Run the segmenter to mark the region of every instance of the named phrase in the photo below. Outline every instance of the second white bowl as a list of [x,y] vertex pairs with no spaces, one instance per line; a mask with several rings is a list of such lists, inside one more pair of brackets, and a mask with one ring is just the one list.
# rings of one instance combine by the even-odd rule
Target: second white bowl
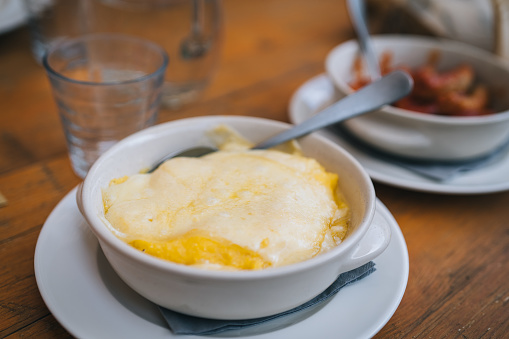
[[[394,65],[401,64],[414,68],[425,64],[431,51],[438,51],[440,56],[438,66],[439,70],[447,70],[464,63],[470,64],[474,69],[479,82],[485,84],[496,93],[495,102],[500,112],[491,115],[468,117],[439,116],[415,112],[390,106],[386,106],[379,110],[344,122],[344,126],[356,137],[373,146],[389,153],[417,159],[450,161],[467,160],[487,155],[509,139],[509,98],[507,89],[509,81],[509,69],[505,63],[490,53],[458,42],[415,36],[373,36],[373,44],[377,55],[386,52],[391,52]],[[354,63],[359,54],[358,41],[350,40],[334,48],[328,55],[326,61],[326,71],[336,86],[339,98],[354,92],[349,85],[354,79]]]

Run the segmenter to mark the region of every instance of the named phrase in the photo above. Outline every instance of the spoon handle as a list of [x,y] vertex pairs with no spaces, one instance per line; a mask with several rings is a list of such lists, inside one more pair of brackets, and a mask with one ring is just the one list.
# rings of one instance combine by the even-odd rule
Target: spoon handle
[[302,123],[259,144],[254,147],[254,149],[266,149],[293,139],[295,139],[327,126],[346,120],[361,114],[373,111],[383,106],[394,102],[409,94],[413,86],[413,80],[409,74],[401,70],[397,70],[377,80],[335,103]]
[[371,80],[375,80],[381,78],[381,72],[379,64],[372,45],[364,14],[364,0],[348,0],[348,8],[351,20],[357,35],[360,50],[364,58]]

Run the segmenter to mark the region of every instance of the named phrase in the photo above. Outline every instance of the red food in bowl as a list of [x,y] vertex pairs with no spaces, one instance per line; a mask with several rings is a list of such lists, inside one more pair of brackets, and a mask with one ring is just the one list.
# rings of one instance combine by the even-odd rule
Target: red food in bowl
[[[438,51],[430,52],[426,63],[416,68],[411,68],[405,65],[392,65],[392,53],[384,52],[381,57],[380,68],[383,75],[387,74],[396,69],[406,70],[412,77],[414,81],[414,88],[410,94],[392,105],[396,107],[422,113],[453,116],[479,116],[495,113],[490,107],[490,95],[486,86],[476,82],[475,72],[472,66],[466,63],[462,63],[451,69],[444,71],[439,71],[436,66],[440,57]],[[355,90],[359,89],[369,83],[370,79],[364,75],[359,57],[354,64],[354,80],[348,84]]]

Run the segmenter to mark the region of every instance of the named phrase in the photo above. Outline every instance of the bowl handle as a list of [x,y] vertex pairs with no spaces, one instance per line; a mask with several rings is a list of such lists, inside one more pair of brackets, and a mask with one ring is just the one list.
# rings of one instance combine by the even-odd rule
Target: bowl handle
[[372,222],[368,230],[364,236],[354,249],[350,253],[345,265],[341,268],[345,272],[357,268],[367,263],[377,257],[386,249],[389,244],[391,236],[391,232],[390,225],[386,219],[380,214],[375,214]]
[[82,198],[83,182],[82,182],[78,185],[76,193],[76,200],[78,208],[80,212],[84,217],[85,215],[83,211]]

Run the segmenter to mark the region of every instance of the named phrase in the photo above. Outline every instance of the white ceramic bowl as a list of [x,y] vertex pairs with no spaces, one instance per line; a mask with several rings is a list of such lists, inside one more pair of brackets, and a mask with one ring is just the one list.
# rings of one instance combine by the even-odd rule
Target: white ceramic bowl
[[[412,158],[430,160],[468,160],[486,155],[509,139],[509,97],[508,93],[509,69],[499,58],[485,51],[457,42],[414,36],[373,36],[374,51],[379,55],[384,52],[391,52],[393,56],[393,64],[404,64],[413,68],[425,64],[431,51],[439,51],[440,57],[438,65],[439,70],[446,70],[465,62],[472,65],[479,80],[497,93],[496,106],[505,108],[507,110],[491,115],[472,117],[456,117],[425,114],[389,106],[385,106],[379,110],[347,121],[343,124],[353,135],[365,142],[380,149],[394,154]],[[339,98],[354,92],[349,85],[354,78],[353,63],[358,54],[358,44],[354,39],[339,45],[330,52],[326,59],[326,71],[336,86]]]
[[124,139],[102,155],[92,167],[77,193],[78,206],[95,234],[106,257],[116,272],[127,284],[141,295],[157,304],[186,314],[217,319],[243,319],[271,315],[293,308],[311,299],[327,288],[341,273],[362,265],[377,257],[387,247],[390,237],[389,225],[372,221],[375,210],[375,195],[371,180],[356,160],[340,147],[317,135],[311,135],[301,139],[301,145],[305,154],[316,159],[330,171],[338,173],[340,180],[340,187],[351,208],[352,220],[350,231],[344,241],[334,249],[306,261],[286,266],[255,271],[215,271],[185,266],[167,261],[142,253],[117,238],[106,226],[101,219],[104,214],[101,191],[111,179],[134,174],[148,167],[169,152],[197,145],[211,145],[204,133],[219,124],[228,124],[254,143],[289,128],[289,124],[259,118],[216,116],[185,119],[159,125],[144,130]]

